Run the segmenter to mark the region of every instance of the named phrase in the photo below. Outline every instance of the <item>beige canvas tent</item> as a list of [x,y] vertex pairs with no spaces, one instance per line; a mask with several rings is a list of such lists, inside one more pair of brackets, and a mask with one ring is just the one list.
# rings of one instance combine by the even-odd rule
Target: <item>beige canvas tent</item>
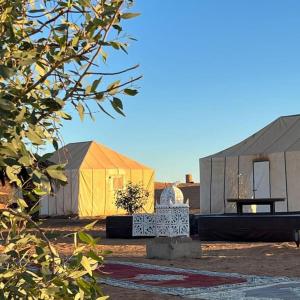
[[[276,211],[281,212],[300,212],[300,115],[280,117],[247,139],[232,147],[210,156],[200,159],[200,176],[201,180],[200,201],[200,210],[202,214],[212,214],[235,213],[236,209],[233,205],[225,201],[229,198],[285,198],[285,201],[276,203]],[[265,211],[263,206],[251,207],[252,210]]]
[[72,143],[55,152],[50,161],[57,163],[66,163],[66,174],[68,178],[68,184],[55,191],[54,195],[45,197],[41,200],[40,215],[45,216],[49,216],[70,215],[75,214],[81,217],[120,214],[124,214],[125,212],[115,207],[115,194],[116,190],[124,188],[129,181],[136,183],[142,184],[150,193],[149,201],[144,208],[146,212],[153,212],[154,208],[154,171],[147,167],[112,150],[93,141],[86,142]]

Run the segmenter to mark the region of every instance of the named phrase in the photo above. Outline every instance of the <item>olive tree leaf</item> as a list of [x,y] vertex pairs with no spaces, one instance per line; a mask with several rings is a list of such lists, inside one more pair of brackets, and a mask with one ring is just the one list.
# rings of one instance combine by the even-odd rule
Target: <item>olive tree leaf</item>
[[0,98],[0,109],[7,111],[10,111],[14,109],[15,108],[13,103],[10,101],[3,98]]
[[84,119],[84,110],[85,112],[84,106],[80,103],[79,103],[76,108],[77,108],[77,110],[79,114],[81,121],[85,120]]
[[123,13],[121,16],[122,19],[130,19],[135,17],[140,16],[140,13]]
[[36,131],[35,132],[32,128],[28,128],[28,131],[26,132],[26,136],[33,144],[40,145],[44,144],[44,142],[42,138],[38,135]]
[[54,179],[57,179],[63,182],[67,182],[67,178],[63,171],[64,170],[61,170],[57,168],[54,167],[56,166],[51,166],[46,168],[46,171],[49,176]]
[[2,79],[7,79],[11,77],[16,73],[16,69],[14,68],[8,67],[4,65],[1,65],[0,63],[0,77],[4,78]]
[[83,266],[90,276],[92,276],[92,269],[90,264],[90,260],[87,257],[83,256],[81,261],[81,265]]
[[118,91],[118,87],[120,84],[120,80],[118,80],[110,84],[107,88],[107,90],[110,95],[115,95]]
[[113,97],[113,100],[110,101],[112,106],[113,107],[115,111],[124,116],[125,116],[124,112],[123,111],[123,106],[122,102],[119,98]]
[[98,220],[94,221],[93,222],[88,224],[84,226],[84,230],[89,230],[93,229],[96,223],[98,223]]
[[134,96],[138,94],[138,90],[134,89],[132,89],[126,88],[125,90],[124,88],[124,93],[130,96]]
[[82,232],[78,232],[78,236],[81,241],[89,245],[95,245],[95,241],[93,237],[87,233],[80,231]]

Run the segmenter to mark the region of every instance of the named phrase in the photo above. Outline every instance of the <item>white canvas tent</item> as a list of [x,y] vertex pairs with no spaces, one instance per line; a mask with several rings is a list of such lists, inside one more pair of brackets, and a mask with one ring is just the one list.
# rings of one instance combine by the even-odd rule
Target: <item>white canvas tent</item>
[[[201,214],[213,214],[236,213],[236,208],[231,204],[227,202],[227,198],[285,198],[285,202],[276,202],[276,211],[281,212],[300,212],[300,115],[280,117],[253,135],[236,145],[213,155],[200,159],[200,176],[201,180],[200,201],[200,208]],[[262,206],[257,206],[257,210]]]
[[40,216],[53,216],[70,215],[75,214],[81,217],[85,217],[118,214],[123,214],[126,212],[116,208],[115,203],[115,194],[116,190],[124,188],[129,181],[140,184],[150,192],[149,200],[144,207],[145,211],[151,213],[154,209],[154,171],[147,167],[112,150],[93,141],[69,144],[54,153],[50,160],[56,163],[67,163],[65,168],[68,179],[68,184],[56,190],[52,196],[44,197],[41,201]]

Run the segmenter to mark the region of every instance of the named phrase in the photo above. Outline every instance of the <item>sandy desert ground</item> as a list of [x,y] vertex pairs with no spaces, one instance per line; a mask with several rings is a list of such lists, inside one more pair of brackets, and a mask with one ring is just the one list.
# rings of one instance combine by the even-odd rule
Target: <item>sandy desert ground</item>
[[[145,258],[146,250],[146,239],[133,239],[129,240],[121,239],[105,239],[105,226],[104,222],[99,222],[90,233],[95,237],[101,237],[98,247],[99,250],[109,250],[113,252],[105,258],[112,260],[120,260],[136,262],[142,262],[160,265],[177,267],[198,269],[211,271],[230,272],[236,272],[244,274],[300,277],[300,251],[294,243],[237,243],[215,242],[199,242],[199,250],[202,249],[202,257],[199,259],[183,259],[174,261],[149,259]],[[61,252],[67,255],[71,250],[72,238],[59,235],[82,229],[82,224],[78,223],[70,223],[66,220],[48,220],[44,223],[43,227],[48,233]],[[120,299],[120,294],[125,299],[177,299],[180,297],[157,295],[147,292],[131,290],[107,286],[103,286],[103,290],[114,299]]]

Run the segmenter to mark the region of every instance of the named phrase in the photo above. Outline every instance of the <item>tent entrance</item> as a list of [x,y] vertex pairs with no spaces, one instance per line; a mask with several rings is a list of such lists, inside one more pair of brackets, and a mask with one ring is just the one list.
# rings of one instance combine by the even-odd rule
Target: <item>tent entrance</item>
[[[268,161],[257,161],[259,162],[254,162],[253,167],[253,194],[254,198],[270,198],[270,162]],[[261,205],[255,206],[257,205],[253,205],[252,210],[256,212],[268,212],[269,208],[268,206]]]

